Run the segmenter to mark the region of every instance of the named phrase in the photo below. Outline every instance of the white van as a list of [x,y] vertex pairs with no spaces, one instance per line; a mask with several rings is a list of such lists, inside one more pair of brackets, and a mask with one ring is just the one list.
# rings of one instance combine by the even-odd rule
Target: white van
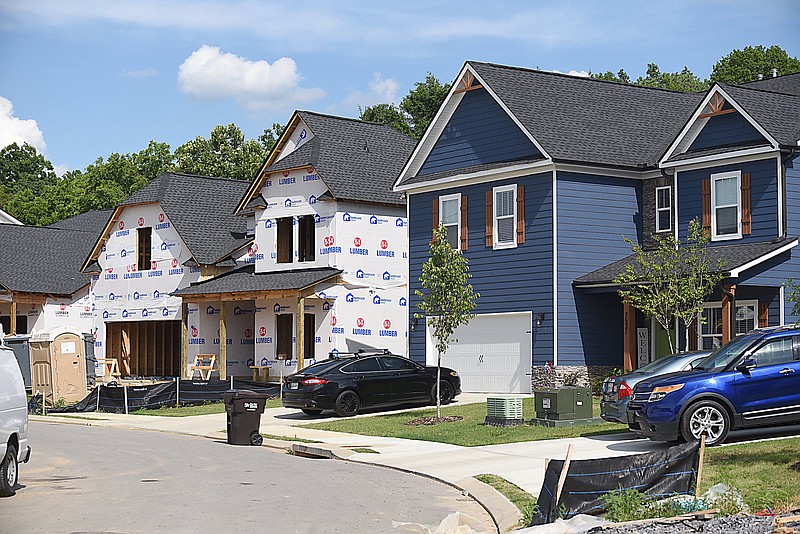
[[4,333],[0,326],[0,497],[14,496],[18,478],[18,462],[29,462],[31,450],[27,441],[28,429],[28,420],[26,396],[22,374],[13,351],[4,344]]

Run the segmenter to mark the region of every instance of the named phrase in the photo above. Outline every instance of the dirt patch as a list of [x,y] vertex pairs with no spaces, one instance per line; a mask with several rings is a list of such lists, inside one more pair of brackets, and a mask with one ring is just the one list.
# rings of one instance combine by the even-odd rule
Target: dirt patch
[[443,417],[422,417],[411,420],[407,424],[411,426],[427,426],[450,422],[459,421],[464,418],[461,416],[447,416]]
[[789,469],[795,471],[800,472],[800,462],[798,462],[794,464],[790,466],[789,465]]

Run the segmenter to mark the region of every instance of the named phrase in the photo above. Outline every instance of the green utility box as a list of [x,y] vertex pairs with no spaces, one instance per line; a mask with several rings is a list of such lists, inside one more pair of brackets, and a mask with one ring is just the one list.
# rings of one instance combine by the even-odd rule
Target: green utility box
[[534,391],[536,419],[558,421],[565,420],[592,419],[592,400],[590,388],[570,386],[559,388],[545,388]]

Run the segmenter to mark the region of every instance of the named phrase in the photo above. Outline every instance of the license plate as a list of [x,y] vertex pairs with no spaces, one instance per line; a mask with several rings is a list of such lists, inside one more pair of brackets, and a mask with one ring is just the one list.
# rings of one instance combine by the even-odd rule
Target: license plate
[[299,383],[293,382],[288,384],[288,388],[292,390],[294,390],[298,389],[299,385]]

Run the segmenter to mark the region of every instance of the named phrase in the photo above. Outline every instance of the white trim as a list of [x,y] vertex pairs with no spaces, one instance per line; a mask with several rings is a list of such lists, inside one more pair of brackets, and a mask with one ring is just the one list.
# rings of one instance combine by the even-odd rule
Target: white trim
[[664,166],[664,162],[670,158],[676,150],[685,136],[703,112],[708,104],[712,96],[718,91],[730,105],[740,113],[765,138],[769,141],[773,149],[778,149],[779,143],[769,134],[733,99],[716,83],[709,91],[698,107],[687,122],[684,127],[667,150],[662,158],[658,162],[659,166]]
[[551,193],[552,204],[553,258],[552,264],[553,274],[553,365],[558,366],[558,237],[557,214],[558,210],[557,203],[557,172],[555,166],[552,171],[552,195]]
[[780,326],[785,325],[785,288],[782,284],[779,288],[779,306]]
[[616,168],[598,166],[589,164],[585,165],[569,163],[561,163],[555,162],[558,171],[570,172],[611,177],[635,179],[642,180],[661,177],[662,173],[657,169],[644,171],[620,169]]
[[[711,239],[713,242],[738,239],[742,238],[742,224],[741,220],[742,216],[741,179],[741,171],[726,171],[728,172],[715,173],[710,175],[711,204]],[[736,203],[737,214],[736,218],[737,232],[731,234],[717,235],[717,210],[723,208],[729,208],[733,205],[724,205],[720,207],[716,205],[716,180],[726,180],[731,178],[736,178],[736,194],[737,198]]]
[[707,163],[715,163],[715,165],[723,165],[734,164],[753,160],[768,159],[765,157],[752,158],[752,156],[766,155],[771,158],[776,153],[780,154],[778,150],[772,147],[763,146],[758,147],[733,151],[721,154],[701,156],[694,158],[679,161],[660,164],[660,168],[667,168],[680,167],[684,170],[690,170],[708,167]]
[[777,237],[782,237],[784,229],[783,218],[783,207],[784,201],[783,197],[784,195],[783,188],[781,155],[776,156],[777,164],[777,200],[778,204],[777,215]]
[[730,271],[730,277],[735,278],[740,276],[745,271],[789,250],[798,245],[798,240],[794,239],[793,241],[760,257],[753,260]]
[[[672,232],[672,186],[657,186],[654,193],[655,197],[655,233]],[[658,202],[659,198],[659,190],[667,190],[668,192],[669,205],[664,208],[659,208]],[[664,229],[659,229],[659,211],[663,212],[667,211],[669,226]]]
[[[493,242],[493,249],[497,250],[515,248],[517,247],[516,229],[517,213],[517,184],[510,184],[506,185],[493,187],[492,192],[492,217],[493,233],[494,237]],[[502,216],[505,218],[511,217],[512,221],[512,238],[509,242],[499,243],[499,231],[497,207],[498,207],[497,194],[505,191],[511,191],[513,196],[512,207],[512,214]]]
[[402,186],[393,190],[400,192],[409,192],[413,194],[438,191],[450,187],[479,184],[511,178],[523,177],[532,174],[536,171],[546,172],[554,167],[551,161],[543,160],[534,163],[513,165],[475,172],[456,175],[436,180]]
[[457,217],[456,221],[457,233],[456,232],[457,240],[457,245],[455,250],[460,250],[461,223],[462,225],[461,216],[461,192],[457,193],[444,195],[438,197],[439,206],[438,219],[438,224],[440,227],[443,223],[442,219],[443,215],[443,204],[446,202],[455,200],[457,203],[457,208],[456,213]]
[[427,157],[466,93],[462,92],[456,93],[460,81],[466,73],[470,72],[489,94],[494,98],[497,103],[535,146],[549,163],[553,160],[547,152],[494,92],[475,71],[469,63],[465,63],[458,75],[453,82],[450,90],[444,102],[440,107],[431,123],[392,187],[394,191],[408,190],[397,186],[408,176],[416,174],[424,161]]

